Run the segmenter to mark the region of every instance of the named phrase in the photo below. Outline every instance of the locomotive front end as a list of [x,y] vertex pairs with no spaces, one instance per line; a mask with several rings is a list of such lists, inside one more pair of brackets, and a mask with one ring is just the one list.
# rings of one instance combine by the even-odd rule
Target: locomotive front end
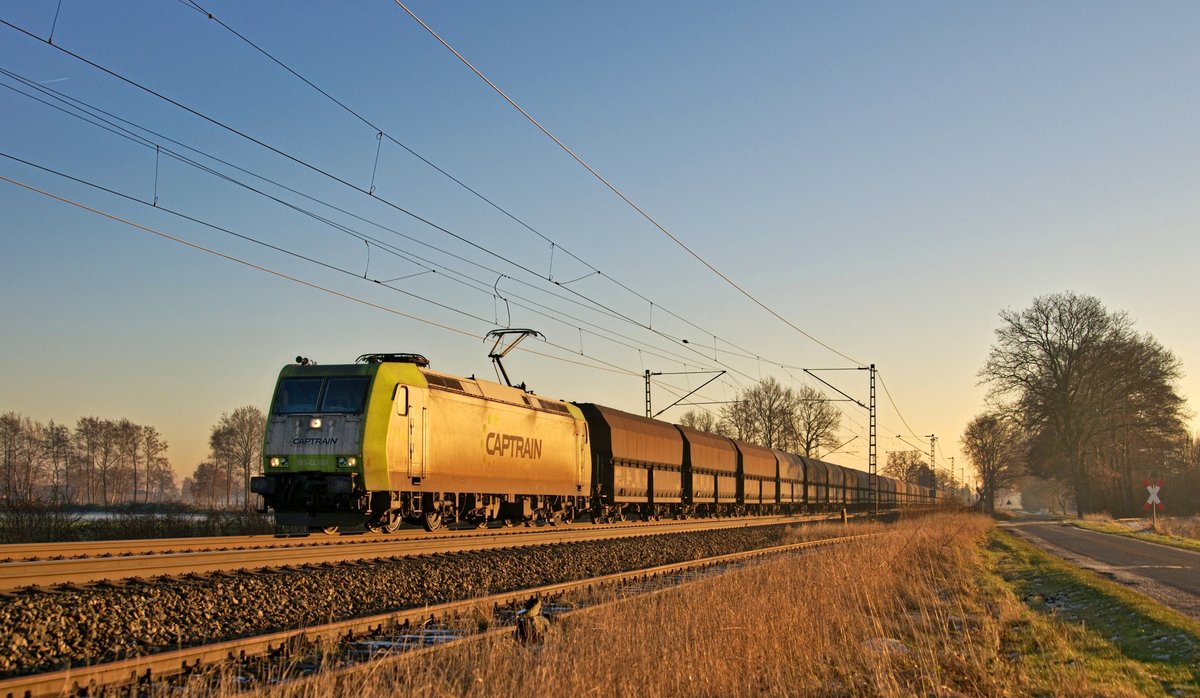
[[275,514],[277,526],[302,526],[311,530],[361,526],[370,514],[371,497],[364,485],[364,431],[369,396],[376,371],[374,365],[344,365],[324,366],[300,364],[285,367],[279,376],[267,422],[263,455],[263,476],[252,478],[251,488]]

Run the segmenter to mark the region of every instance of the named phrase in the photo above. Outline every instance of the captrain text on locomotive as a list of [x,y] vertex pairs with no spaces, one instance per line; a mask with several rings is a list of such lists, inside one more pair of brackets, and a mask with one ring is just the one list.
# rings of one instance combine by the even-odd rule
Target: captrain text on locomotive
[[[423,524],[429,531],[456,520],[483,526],[492,521],[532,523],[570,521],[584,514],[599,522],[634,515],[644,518],[785,513],[870,508],[872,495],[868,473],[588,403],[572,403],[541,397],[521,388],[431,371],[427,359],[415,354],[367,354],[351,365],[318,365],[306,362],[285,366],[280,373],[267,419],[263,453],[263,475],[252,478],[251,488],[274,513],[278,526],[333,531],[337,526],[393,530],[403,521]],[[878,476],[879,507],[888,509],[931,504],[938,496],[934,490]]]

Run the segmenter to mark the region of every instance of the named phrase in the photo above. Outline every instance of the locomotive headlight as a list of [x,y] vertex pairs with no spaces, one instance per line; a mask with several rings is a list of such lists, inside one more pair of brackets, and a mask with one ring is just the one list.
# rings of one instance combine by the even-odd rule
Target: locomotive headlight
[[288,461],[287,457],[271,457],[268,464],[272,467],[288,467]]
[[319,418],[313,418],[310,422],[310,428],[317,429],[321,428],[322,424],[322,420]]
[[353,467],[357,465],[357,458],[355,457],[351,457],[347,459],[347,465],[351,467]]
[[272,457],[269,462],[271,467],[279,467],[281,464],[281,459],[278,457]]

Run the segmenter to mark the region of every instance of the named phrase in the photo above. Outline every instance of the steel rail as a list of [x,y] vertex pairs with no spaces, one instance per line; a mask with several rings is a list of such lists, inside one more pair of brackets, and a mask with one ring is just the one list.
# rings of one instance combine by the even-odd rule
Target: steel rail
[[672,522],[668,525],[639,525],[616,527],[547,527],[515,534],[505,531],[474,532],[471,536],[427,536],[422,538],[369,540],[351,545],[292,546],[116,556],[58,560],[13,561],[0,564],[0,591],[12,592],[19,589],[67,584],[78,585],[103,581],[114,582],[118,580],[314,564],[347,562],[382,558],[578,542],[610,539],[795,523],[795,517],[748,517],[736,519],[704,519]]
[[533,595],[544,597],[574,591],[759,557],[836,544],[852,542],[891,534],[883,532],[806,541],[646,568],[585,579],[511,591],[483,597],[391,612],[304,628],[174,650],[102,664],[9,678],[0,680],[0,698],[40,698],[48,696],[75,695],[81,691],[114,684],[129,685],[159,677],[194,672],[208,665],[271,653],[302,643],[335,638],[349,639],[358,634],[378,633],[385,628],[433,619],[450,617],[481,607],[497,607],[522,601]]
[[[311,547],[338,545],[350,545],[422,538],[439,539],[494,535],[521,535],[532,528],[518,525],[510,528],[450,528],[432,533],[419,528],[406,528],[390,533],[349,532],[336,535],[315,534],[266,534],[233,536],[133,539],[102,541],[0,544],[0,561],[32,561],[50,559],[105,557],[191,552],[210,552],[218,550],[264,548]],[[597,525],[609,528],[663,526],[677,525],[678,521],[666,520],[657,522],[629,521]],[[826,520],[828,514],[772,517],[799,522]],[[575,522],[566,526],[593,527],[589,522]],[[546,526],[538,525],[535,530],[543,530]],[[764,517],[740,517],[753,520]]]

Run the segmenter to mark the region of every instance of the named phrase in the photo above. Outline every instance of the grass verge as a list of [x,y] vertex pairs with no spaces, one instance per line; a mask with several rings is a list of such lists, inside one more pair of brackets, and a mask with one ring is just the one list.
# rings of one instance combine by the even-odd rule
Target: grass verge
[[990,578],[1017,596],[1033,613],[1025,615],[1024,622],[1012,622],[1006,630],[1007,660],[1024,667],[1036,686],[1049,690],[1048,696],[1060,694],[1047,682],[1064,666],[1075,666],[1102,695],[1200,696],[1200,624],[1114,582],[1071,565],[1010,534],[995,530],[988,533],[986,554]]

